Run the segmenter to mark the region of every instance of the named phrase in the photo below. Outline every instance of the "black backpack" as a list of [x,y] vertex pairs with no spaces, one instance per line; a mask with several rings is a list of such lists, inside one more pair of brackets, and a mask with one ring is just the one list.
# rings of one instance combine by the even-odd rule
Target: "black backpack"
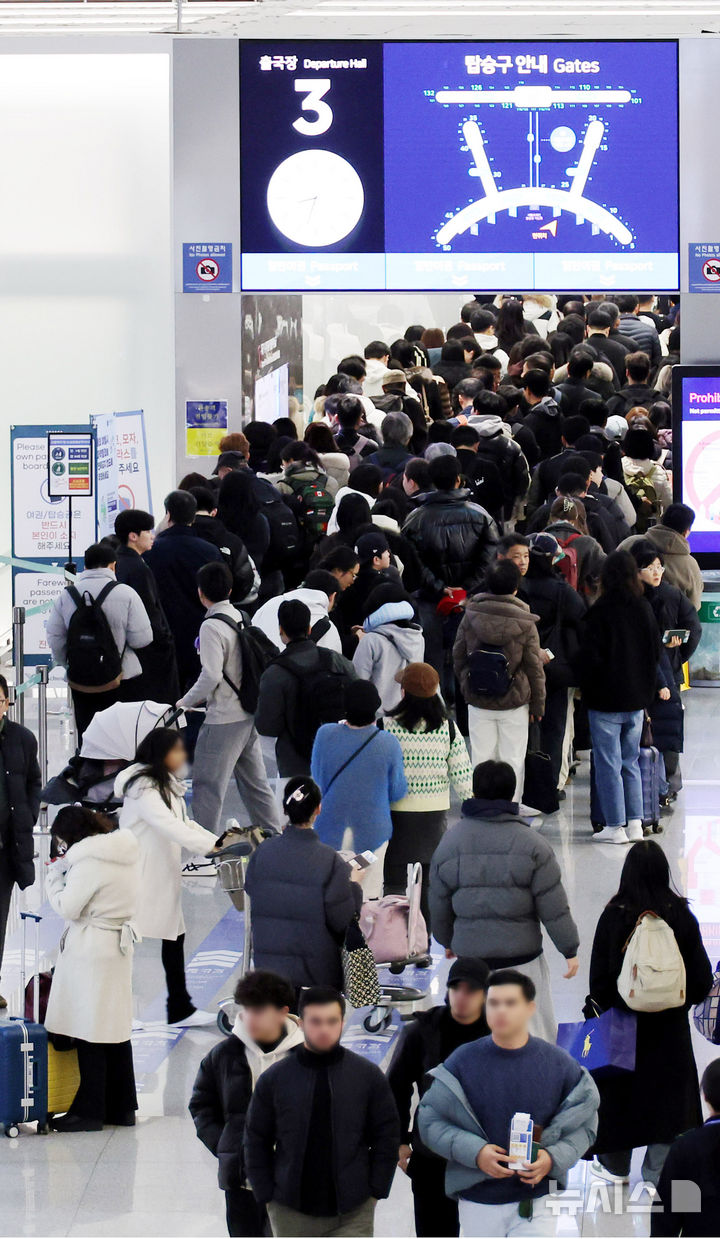
[[122,678],[122,653],[118,649],[107,618],[102,608],[103,603],[117,584],[116,580],[107,583],[95,599],[87,590],[82,595],[74,585],[67,586],[67,591],[75,605],[75,609],[70,618],[67,629],[66,658],[68,685],[77,691],[96,692],[107,691],[118,686]]
[[302,540],[295,514],[272,484],[268,482],[267,488],[263,487],[261,493],[255,492],[262,513],[268,521],[270,536],[270,544],[263,561],[263,572],[272,571],[292,563],[296,560]]
[[301,706],[296,715],[299,730],[291,733],[291,740],[298,753],[307,759],[311,757],[315,737],[321,725],[338,721],[345,717],[345,691],[351,680],[347,672],[336,664],[333,651],[318,646],[318,661],[310,666],[293,662],[292,655],[287,652],[276,659],[276,664],[291,674],[298,684],[298,690]]
[[497,698],[505,696],[512,686],[513,680],[508,660],[501,646],[486,644],[485,646],[471,651],[468,660],[469,675],[468,679],[469,687],[474,694]]
[[246,712],[254,714],[258,705],[260,680],[264,671],[277,656],[277,648],[260,628],[252,624],[245,612],[241,612],[242,623],[238,624],[230,615],[220,614],[212,615],[211,619],[222,621],[236,633],[240,648],[242,672],[240,686],[236,685],[223,668],[223,678],[236,694],[242,707]]

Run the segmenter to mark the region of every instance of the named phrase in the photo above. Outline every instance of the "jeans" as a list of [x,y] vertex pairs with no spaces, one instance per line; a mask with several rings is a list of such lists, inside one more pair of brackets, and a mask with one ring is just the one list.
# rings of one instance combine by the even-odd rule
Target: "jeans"
[[588,712],[592,742],[594,768],[599,806],[605,826],[613,828],[624,826],[633,819],[642,821],[643,813],[642,782],[639,763],[639,753],[643,722],[643,711],[607,712],[590,709]]

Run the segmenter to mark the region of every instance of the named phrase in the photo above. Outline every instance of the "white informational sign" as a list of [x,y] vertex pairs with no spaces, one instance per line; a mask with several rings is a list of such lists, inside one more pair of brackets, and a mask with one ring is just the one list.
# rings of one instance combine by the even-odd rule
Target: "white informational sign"
[[92,418],[97,434],[96,456],[97,473],[98,536],[103,537],[113,532],[115,518],[120,510],[136,508],[151,512],[149,470],[143,410],[97,415]]
[[55,601],[62,591],[66,583],[64,575],[27,572],[20,570],[14,576],[14,605],[25,607],[27,612],[24,630],[24,652],[26,660],[39,658],[44,661],[51,654],[46,635],[46,625],[50,609],[35,613],[34,608]]
[[289,395],[289,365],[285,364],[265,375],[257,377],[255,383],[255,420],[271,423],[281,416],[287,416]]
[[50,427],[15,427],[12,437],[12,479],[13,553],[16,557],[66,562],[68,555],[68,510],[72,502],[72,521],[73,555],[80,558],[88,545],[96,539],[95,500],[93,496],[78,496],[71,499],[51,496],[48,490],[48,453],[47,432]]
[[78,496],[89,496],[93,494],[93,434],[89,432],[68,433],[50,431],[47,437],[48,459],[48,493],[51,498],[66,498]]

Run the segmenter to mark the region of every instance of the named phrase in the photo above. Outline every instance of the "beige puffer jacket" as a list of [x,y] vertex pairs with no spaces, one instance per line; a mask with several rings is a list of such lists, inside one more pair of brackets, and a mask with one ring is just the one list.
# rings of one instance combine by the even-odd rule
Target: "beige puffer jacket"
[[[466,701],[471,705],[486,709],[507,710],[529,703],[531,714],[537,718],[542,717],[545,704],[545,677],[541,657],[537,625],[538,618],[523,601],[512,595],[504,596],[482,593],[468,599],[458,631],[453,651],[454,668]],[[472,651],[484,645],[501,646],[508,661],[513,682],[509,692],[500,698],[479,697],[470,690],[468,659]]]

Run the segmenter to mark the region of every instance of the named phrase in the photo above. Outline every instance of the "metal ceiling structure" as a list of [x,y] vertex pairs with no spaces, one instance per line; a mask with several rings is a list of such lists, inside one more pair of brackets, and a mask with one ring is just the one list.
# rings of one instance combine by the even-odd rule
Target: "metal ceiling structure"
[[595,6],[591,0],[361,0],[224,0],[37,0],[25,3],[0,0],[0,35],[184,33],[209,37],[362,38],[402,39],[435,37],[439,39],[512,37],[516,33],[526,37],[620,37],[624,39],[658,37],[694,37],[720,34],[720,0],[599,0]]

